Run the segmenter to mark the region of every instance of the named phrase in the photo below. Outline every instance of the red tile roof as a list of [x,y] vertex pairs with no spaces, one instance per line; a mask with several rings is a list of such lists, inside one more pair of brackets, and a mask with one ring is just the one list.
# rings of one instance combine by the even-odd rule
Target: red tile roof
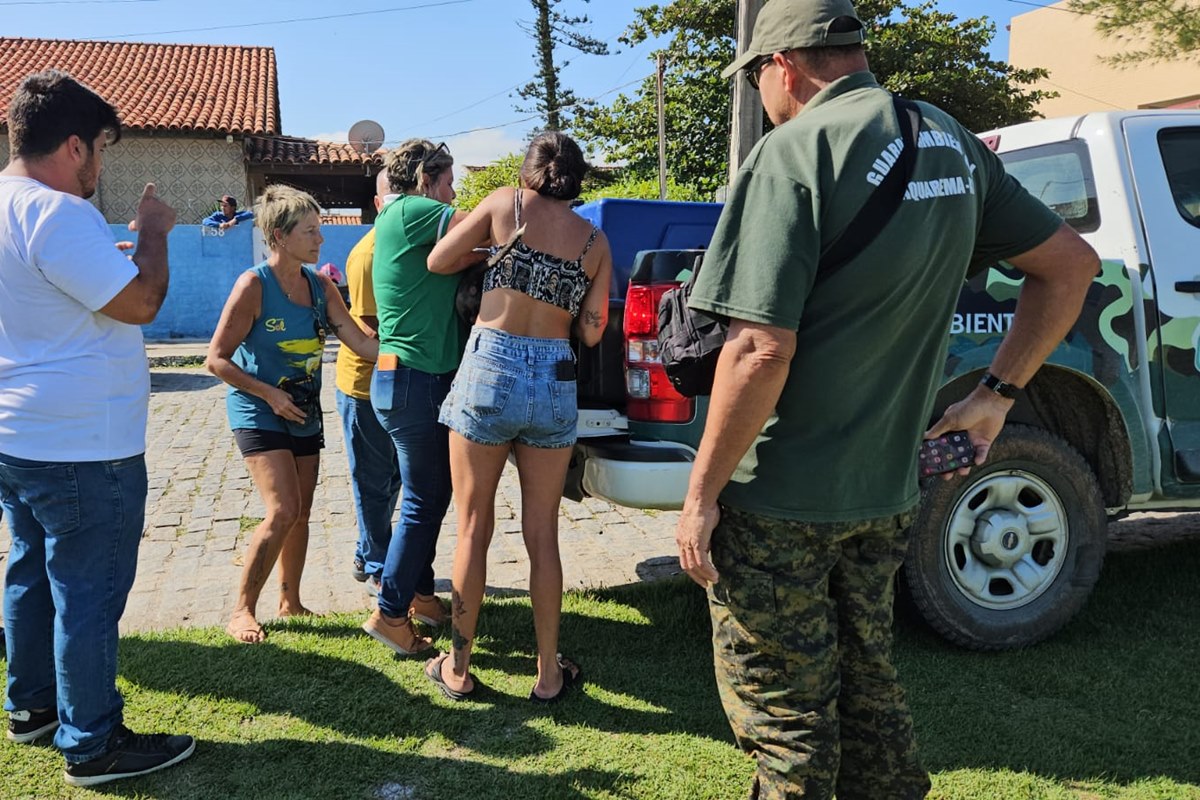
[[361,214],[321,214],[321,225],[359,225],[363,224]]
[[0,125],[7,112],[10,99],[26,75],[48,68],[62,69],[87,85],[116,107],[125,128],[165,131],[193,131],[235,134],[278,134],[281,126],[276,62],[273,48],[232,46],[32,39],[0,37]]
[[372,164],[381,167],[386,150],[379,150],[369,155],[357,153],[348,143],[325,142],[295,137],[270,137],[250,136],[245,139],[246,161],[253,164],[310,165],[335,166]]

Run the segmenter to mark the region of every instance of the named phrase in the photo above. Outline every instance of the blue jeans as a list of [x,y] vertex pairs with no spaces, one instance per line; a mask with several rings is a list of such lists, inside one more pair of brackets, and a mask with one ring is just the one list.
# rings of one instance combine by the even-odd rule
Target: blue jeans
[[112,461],[64,463],[35,462],[0,454],[0,497],[12,536],[4,595],[8,665],[6,711],[57,707],[60,724],[53,741],[72,764],[101,755],[113,728],[122,722],[123,701],[116,688],[118,627],[135,575],[147,493],[147,474],[143,455]]
[[346,395],[340,389],[336,391],[337,408],[342,421],[359,532],[354,558],[363,561],[366,574],[378,576],[382,572],[391,536],[391,521],[401,487],[401,478],[391,437],[382,427],[369,401]]
[[451,490],[447,428],[438,422],[439,409],[450,388],[454,373],[432,374],[405,367],[394,370],[376,370],[372,378],[371,401],[380,423],[390,436],[395,447],[403,488],[399,519],[392,534],[382,575],[378,603],[379,611],[390,617],[406,617],[415,593],[432,594],[434,590],[433,562],[441,524],[449,505]]

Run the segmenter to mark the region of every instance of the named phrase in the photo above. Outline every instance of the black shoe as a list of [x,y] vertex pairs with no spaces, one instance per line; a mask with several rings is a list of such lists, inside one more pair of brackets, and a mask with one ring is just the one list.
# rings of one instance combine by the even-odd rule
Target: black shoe
[[7,738],[12,741],[19,743],[29,743],[59,727],[59,722],[56,708],[52,707],[41,711],[22,710],[10,712],[8,725]]
[[73,786],[89,786],[120,779],[142,775],[174,765],[189,757],[195,749],[195,741],[192,736],[159,734],[137,734],[120,724],[110,735],[106,751],[97,758],[76,764],[68,763],[64,772],[65,782]]
[[365,571],[365,564],[363,560],[359,558],[355,558],[353,561],[352,575],[354,579],[359,582],[365,582],[367,579],[367,574]]

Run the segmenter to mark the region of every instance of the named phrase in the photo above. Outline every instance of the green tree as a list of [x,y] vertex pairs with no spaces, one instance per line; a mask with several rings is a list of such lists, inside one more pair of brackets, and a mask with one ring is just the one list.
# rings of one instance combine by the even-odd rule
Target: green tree
[[537,15],[534,21],[517,23],[536,43],[534,59],[538,69],[534,79],[516,91],[519,96],[531,104],[515,106],[520,111],[534,111],[543,118],[546,130],[563,130],[571,116],[570,108],[578,103],[574,92],[560,83],[560,70],[569,65],[569,61],[556,62],[556,49],[561,46],[589,55],[607,55],[607,44],[582,32],[581,27],[589,23],[588,16],[568,16],[556,8],[562,0],[529,0]]
[[517,185],[524,156],[518,152],[500,157],[485,167],[466,172],[462,179],[455,203],[458,208],[469,211],[476,207],[485,197],[497,188]]
[[1125,51],[1103,60],[1115,66],[1133,66],[1146,61],[1165,61],[1200,58],[1200,4],[1195,0],[1070,0],[1066,9],[1094,18],[1096,30],[1126,45]]
[[[869,32],[867,48],[875,74],[886,87],[913,99],[927,100],[944,109],[975,131],[1034,118],[1036,103],[1052,94],[1023,88],[1048,74],[1043,69],[1019,70],[990,58],[985,51],[995,34],[995,25],[986,19],[958,19],[937,9],[935,0],[906,5],[899,0],[860,0],[856,7]],[[709,196],[726,181],[731,95],[729,83],[718,74],[733,59],[736,0],[674,0],[666,4],[640,8],[621,40],[634,45],[655,37],[666,37],[667,64],[664,87],[667,128],[667,160],[670,177]],[[572,131],[591,148],[606,153],[609,159],[627,163],[632,173],[650,177],[657,171],[657,125],[654,76],[649,76],[634,95],[619,95],[611,105],[591,107],[577,114]]]

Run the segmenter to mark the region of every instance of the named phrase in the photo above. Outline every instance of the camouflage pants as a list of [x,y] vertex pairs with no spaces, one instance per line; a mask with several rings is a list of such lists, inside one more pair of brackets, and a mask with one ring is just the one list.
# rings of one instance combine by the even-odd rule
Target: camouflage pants
[[854,800],[915,800],[926,796],[931,784],[918,759],[911,718],[890,657],[894,576],[904,556],[911,514],[857,523],[802,523],[722,508],[722,519],[713,536],[712,556],[722,579],[709,590],[717,683],[724,707],[739,745],[757,759],[756,796],[764,800],[790,798]]

